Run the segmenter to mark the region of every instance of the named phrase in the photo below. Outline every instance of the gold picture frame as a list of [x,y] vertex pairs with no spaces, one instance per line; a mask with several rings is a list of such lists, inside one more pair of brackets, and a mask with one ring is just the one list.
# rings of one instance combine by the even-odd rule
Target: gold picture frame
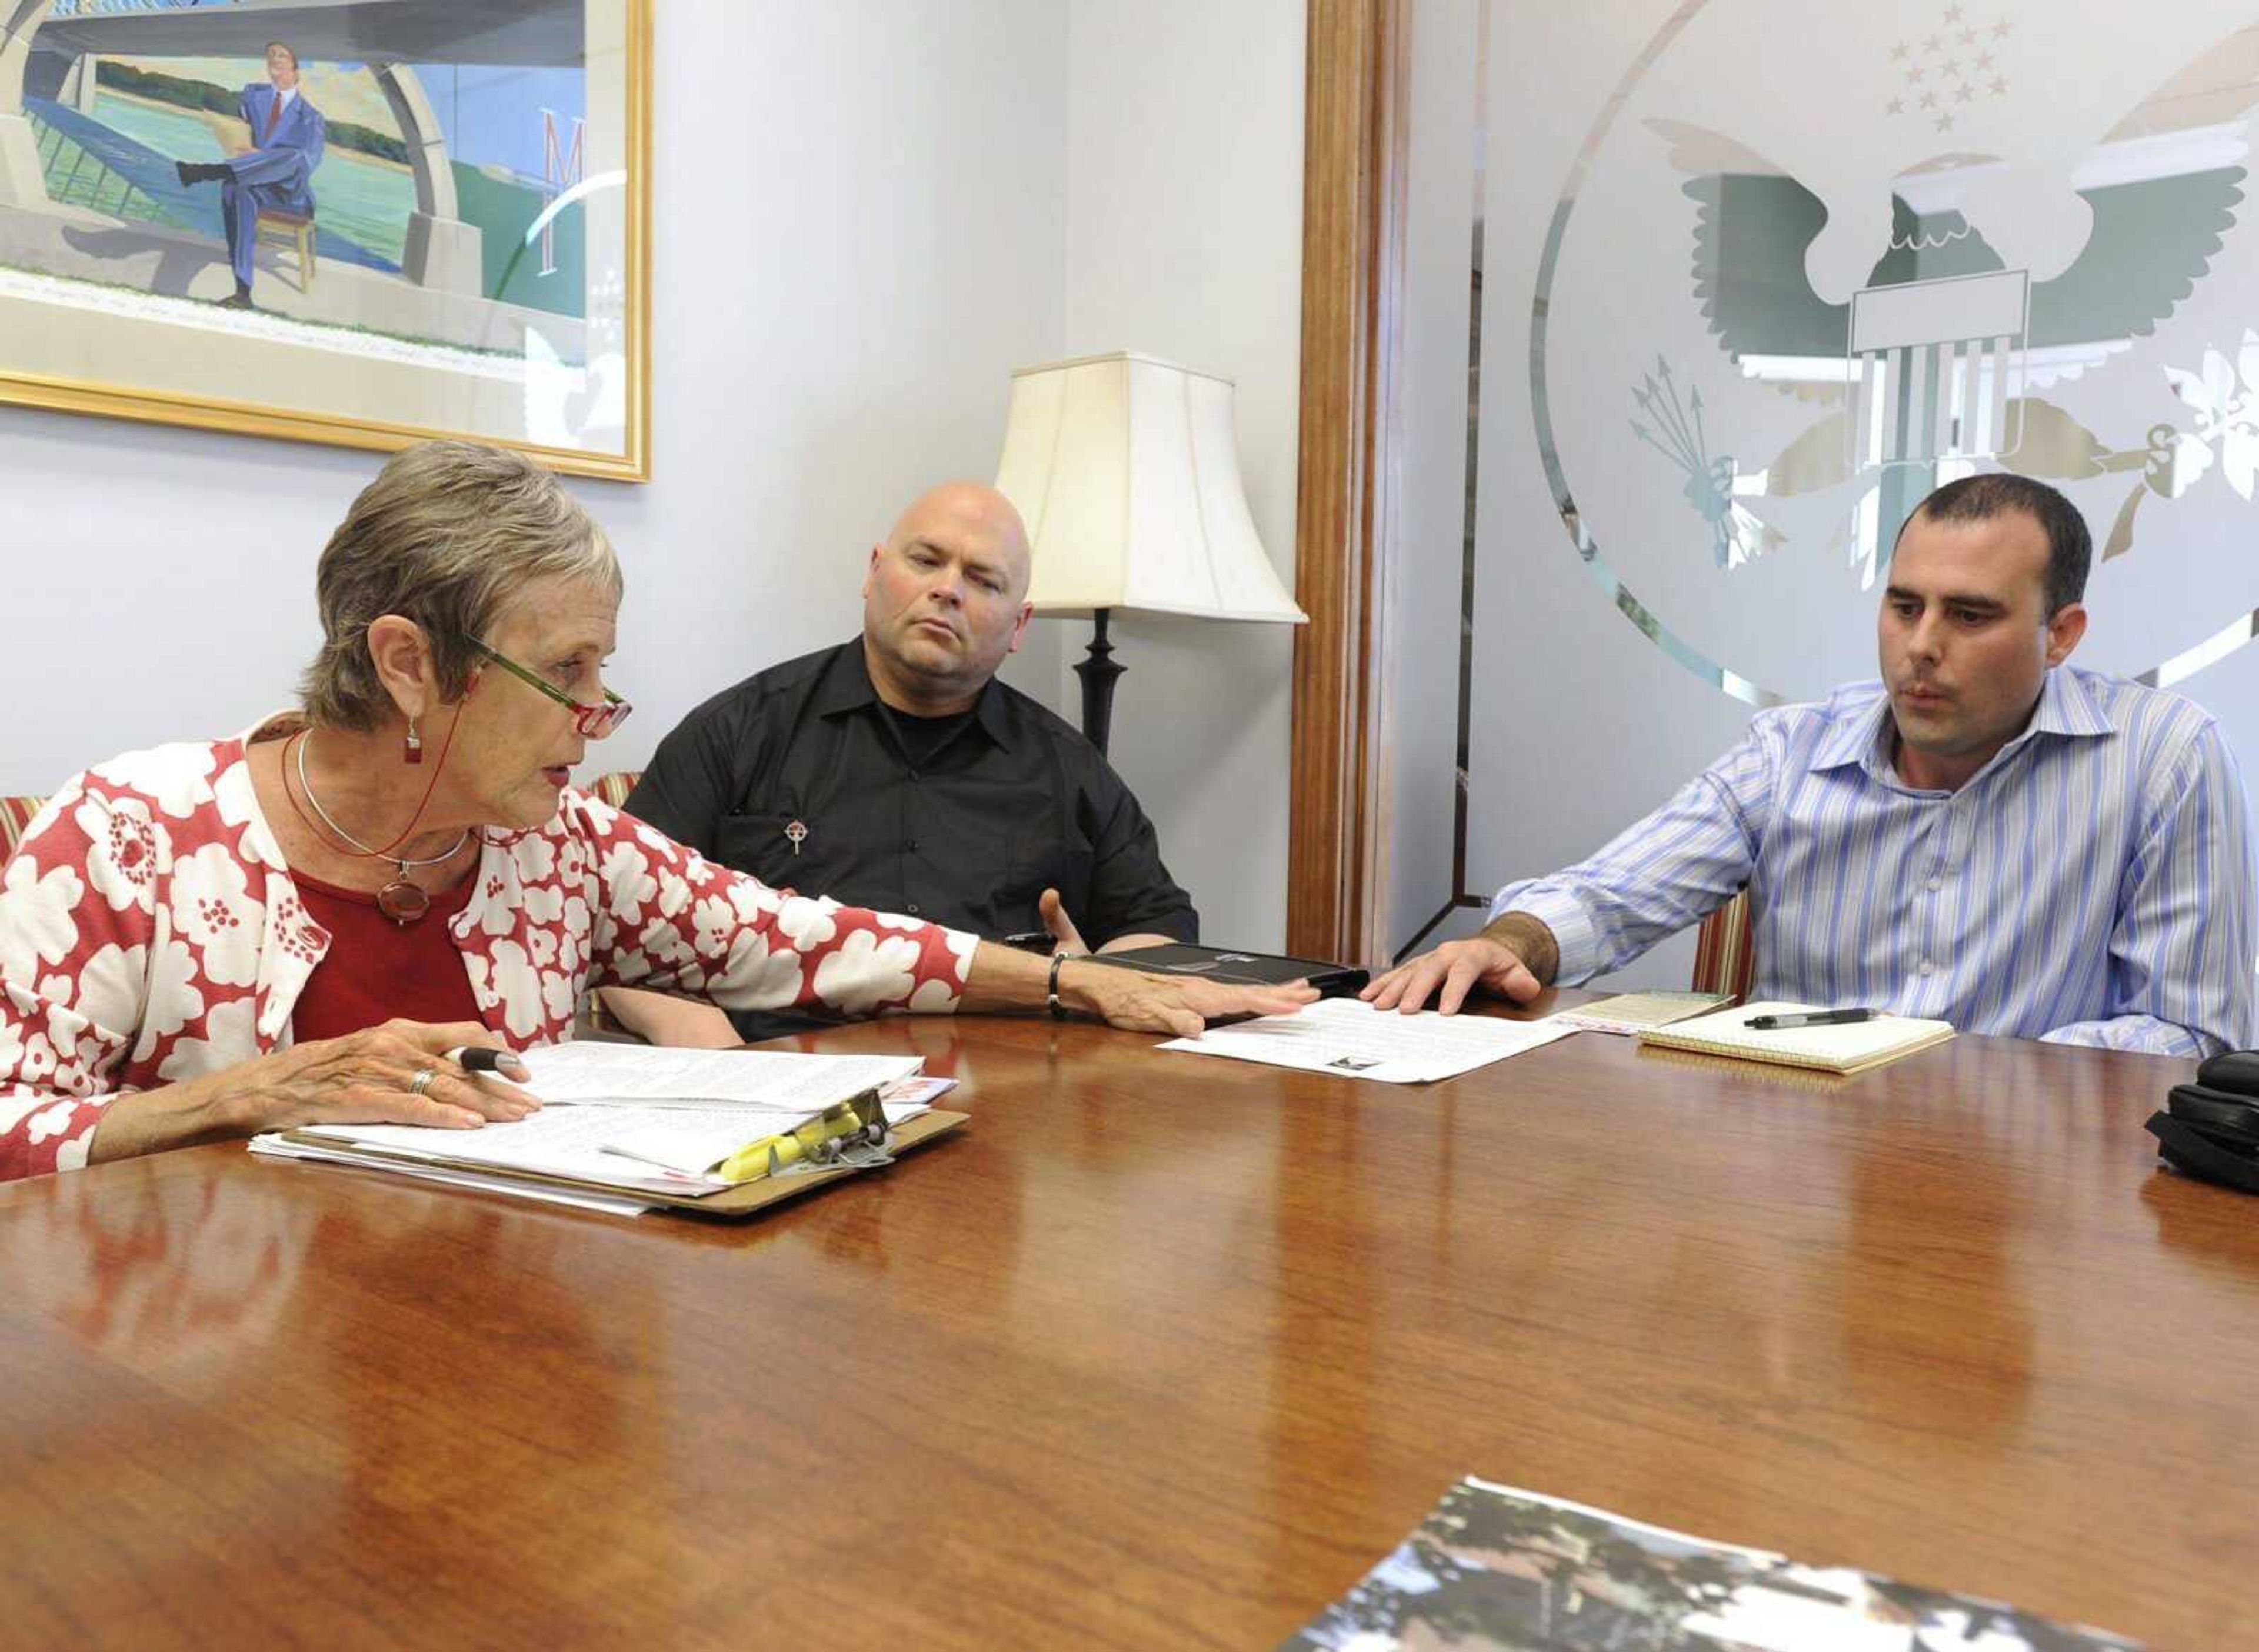
[[449,436],[519,448],[560,472],[635,481],[650,480],[652,0],[477,0],[403,8],[397,39],[372,39],[365,20],[292,24],[299,40],[261,43],[260,9],[153,0],[0,0],[0,402],[380,451]]

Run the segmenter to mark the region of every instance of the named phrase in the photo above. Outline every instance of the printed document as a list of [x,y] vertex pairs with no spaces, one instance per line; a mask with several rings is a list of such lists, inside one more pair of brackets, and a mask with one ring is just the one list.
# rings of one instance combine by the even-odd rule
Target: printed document
[[524,1087],[546,1104],[703,1107],[735,1104],[807,1114],[919,1072],[923,1061],[917,1057],[830,1056],[780,1051],[660,1048],[589,1042],[557,1044],[529,1050],[523,1056],[531,1075]]
[[1198,1037],[1171,1040],[1159,1047],[1386,1082],[1420,1083],[1450,1078],[1563,1037],[1578,1029],[1556,1017],[1530,1022],[1474,1015],[1445,1016],[1429,1010],[1412,1015],[1375,1009],[1358,999],[1338,998],[1322,1000],[1292,1015],[1267,1017],[1208,1029]]

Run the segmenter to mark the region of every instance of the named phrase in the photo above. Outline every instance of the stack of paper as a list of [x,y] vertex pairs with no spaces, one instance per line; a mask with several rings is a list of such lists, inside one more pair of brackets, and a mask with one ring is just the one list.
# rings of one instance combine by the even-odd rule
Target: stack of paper
[[701,1198],[735,1185],[715,1172],[723,1161],[749,1144],[795,1129],[839,1103],[878,1091],[890,1127],[918,1117],[949,1081],[921,1079],[918,1057],[812,1055],[784,1052],[667,1050],[616,1044],[574,1043],[526,1051],[527,1088],[545,1105],[524,1119],[466,1130],[385,1124],[321,1125],[254,1138],[252,1150],[270,1156],[346,1163],[602,1209],[640,1210],[654,1197],[667,1200]]

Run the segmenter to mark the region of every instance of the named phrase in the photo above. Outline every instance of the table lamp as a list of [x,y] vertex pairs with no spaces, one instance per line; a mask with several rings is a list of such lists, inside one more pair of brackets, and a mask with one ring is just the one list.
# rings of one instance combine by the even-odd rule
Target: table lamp
[[1107,750],[1115,682],[1122,673],[1107,637],[1108,616],[1115,608],[1230,620],[1307,623],[1261,546],[1244,495],[1236,458],[1233,381],[1126,351],[1015,369],[997,487],[1018,508],[1029,531],[1033,562],[1030,601],[1039,615],[1093,616],[1095,630],[1086,658],[1074,667],[1083,684],[1083,731],[1102,754]]

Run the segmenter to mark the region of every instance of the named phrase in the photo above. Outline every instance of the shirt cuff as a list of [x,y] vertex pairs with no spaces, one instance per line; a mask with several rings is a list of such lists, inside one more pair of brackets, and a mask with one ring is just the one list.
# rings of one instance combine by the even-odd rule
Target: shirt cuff
[[2136,1015],[2068,1023],[2042,1034],[2040,1042],[2177,1057],[2207,1057],[2226,1049],[2225,1042],[2191,1029],[2153,1016]]
[[1503,887],[1493,899],[1488,915],[1492,921],[1509,911],[1521,911],[1543,922],[1554,936],[1558,956],[1553,985],[1578,986],[1599,971],[1598,934],[1582,903],[1569,891],[1543,880],[1529,880]]
[[973,933],[936,926],[941,932],[944,945],[955,963],[955,977],[952,985],[953,997],[960,1000],[970,976],[975,951],[981,943],[981,937]]
[[86,1167],[96,1129],[112,1095],[84,1098],[25,1088],[0,1093],[0,1117],[6,1118],[5,1132],[0,1132],[0,1182]]

